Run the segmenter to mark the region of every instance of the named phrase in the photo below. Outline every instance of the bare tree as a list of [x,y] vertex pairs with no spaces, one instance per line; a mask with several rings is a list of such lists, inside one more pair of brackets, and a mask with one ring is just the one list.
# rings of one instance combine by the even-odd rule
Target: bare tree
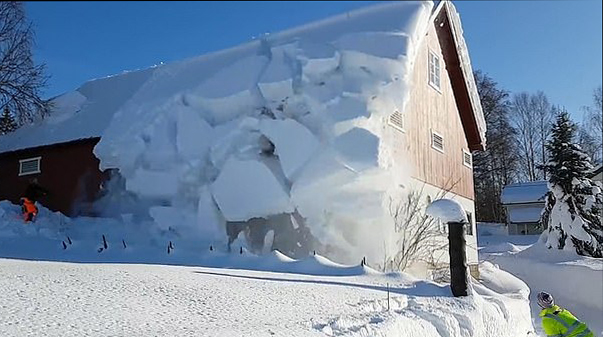
[[503,187],[517,179],[517,167],[518,157],[516,147],[516,131],[511,125],[509,116],[510,110],[509,93],[505,90],[500,88],[494,80],[480,71],[476,71],[474,75],[487,126],[486,136],[488,145],[485,151],[474,151],[473,156],[474,179],[476,214],[476,219],[483,221],[503,222],[505,218],[504,211],[500,201],[500,195]]
[[557,109],[550,104],[546,95],[542,91],[538,91],[536,94],[532,95],[530,100],[531,108],[535,116],[538,135],[538,142],[540,153],[540,160],[537,166],[541,172],[543,179],[546,179],[546,171],[541,167],[547,163],[547,157],[546,144],[550,138],[552,125]]
[[[388,254],[386,249],[382,262],[378,267],[383,271],[403,271],[414,262],[421,261],[428,263],[433,260],[433,254],[437,251],[445,247],[446,243],[439,242],[437,239],[443,237],[443,228],[437,220],[425,214],[425,209],[427,205],[423,189],[418,190],[412,190],[400,200],[396,201],[390,197],[389,210],[390,214],[394,222],[394,228],[396,235],[395,249],[392,254]],[[450,181],[445,185],[450,187],[440,191],[433,199],[439,199],[445,196],[459,182],[451,183]]]
[[579,143],[583,149],[591,158],[594,163],[600,163],[603,159],[603,115],[602,108],[603,102],[602,91],[602,87],[600,86],[593,91],[593,104],[583,108],[584,112],[584,119],[579,131]]
[[520,169],[521,179],[532,181],[545,178],[542,166],[547,162],[547,154],[545,145],[550,136],[550,129],[554,115],[557,110],[552,107],[544,93],[539,91],[535,94],[524,92],[513,95],[511,113],[513,126],[517,132],[516,138],[519,155]]
[[0,111],[7,108],[14,114],[19,125],[31,122],[39,116],[43,117],[49,112],[49,103],[40,97],[40,91],[46,84],[48,78],[44,73],[46,67],[42,64],[34,65],[31,51],[34,39],[34,34],[31,24],[27,22],[23,4],[19,2],[0,2]]

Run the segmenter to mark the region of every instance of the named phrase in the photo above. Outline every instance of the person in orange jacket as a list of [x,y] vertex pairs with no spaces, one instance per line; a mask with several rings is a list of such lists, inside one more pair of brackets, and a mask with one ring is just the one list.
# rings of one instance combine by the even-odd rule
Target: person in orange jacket
[[37,200],[41,197],[48,195],[48,190],[40,186],[36,178],[34,178],[30,183],[27,188],[23,196],[20,200],[20,202],[22,209],[23,218],[26,223],[32,221],[34,221],[39,211],[36,205]]

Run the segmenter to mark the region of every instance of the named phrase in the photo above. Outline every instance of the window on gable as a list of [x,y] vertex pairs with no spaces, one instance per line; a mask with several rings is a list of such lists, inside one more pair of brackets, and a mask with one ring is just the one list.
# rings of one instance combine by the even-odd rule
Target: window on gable
[[434,52],[430,51],[429,54],[429,84],[434,88],[439,91],[440,89],[440,62],[439,58]]
[[403,116],[399,111],[395,111],[394,113],[390,115],[388,122],[389,125],[400,131],[404,132],[404,129]]
[[471,168],[472,166],[472,157],[471,153],[463,149],[463,164],[468,167]]
[[34,157],[36,158],[32,158],[24,159],[19,161],[20,166],[19,171],[19,176],[41,173],[40,166],[41,157]]
[[431,133],[431,146],[438,151],[443,153],[444,151],[443,137],[439,134],[433,131]]

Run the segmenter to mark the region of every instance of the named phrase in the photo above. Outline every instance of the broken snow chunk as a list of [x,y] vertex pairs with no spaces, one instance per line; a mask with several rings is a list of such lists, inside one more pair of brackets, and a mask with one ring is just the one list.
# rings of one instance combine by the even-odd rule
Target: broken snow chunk
[[261,121],[260,130],[275,146],[275,153],[279,158],[285,176],[290,180],[294,180],[299,171],[311,157],[318,147],[319,143],[315,136],[303,125],[294,120],[270,120],[266,119]]
[[379,143],[379,138],[369,131],[361,128],[354,128],[336,138],[333,145],[339,155],[339,159],[349,168],[357,172],[366,170],[366,169],[378,167]]
[[273,214],[288,213],[292,212],[293,208],[290,202],[289,197],[284,188],[265,165],[255,160],[241,160],[230,158],[225,164],[219,176],[211,186],[212,193],[224,217],[229,221],[244,221],[256,217],[266,217]]

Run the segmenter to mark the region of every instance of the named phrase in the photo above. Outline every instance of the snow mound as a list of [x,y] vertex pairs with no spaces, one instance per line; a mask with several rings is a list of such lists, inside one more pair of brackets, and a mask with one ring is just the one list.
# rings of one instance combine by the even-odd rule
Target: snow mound
[[456,201],[449,199],[440,199],[432,202],[426,209],[426,214],[439,219],[444,222],[462,222],[467,223],[467,218],[466,214],[464,211],[462,206]]

